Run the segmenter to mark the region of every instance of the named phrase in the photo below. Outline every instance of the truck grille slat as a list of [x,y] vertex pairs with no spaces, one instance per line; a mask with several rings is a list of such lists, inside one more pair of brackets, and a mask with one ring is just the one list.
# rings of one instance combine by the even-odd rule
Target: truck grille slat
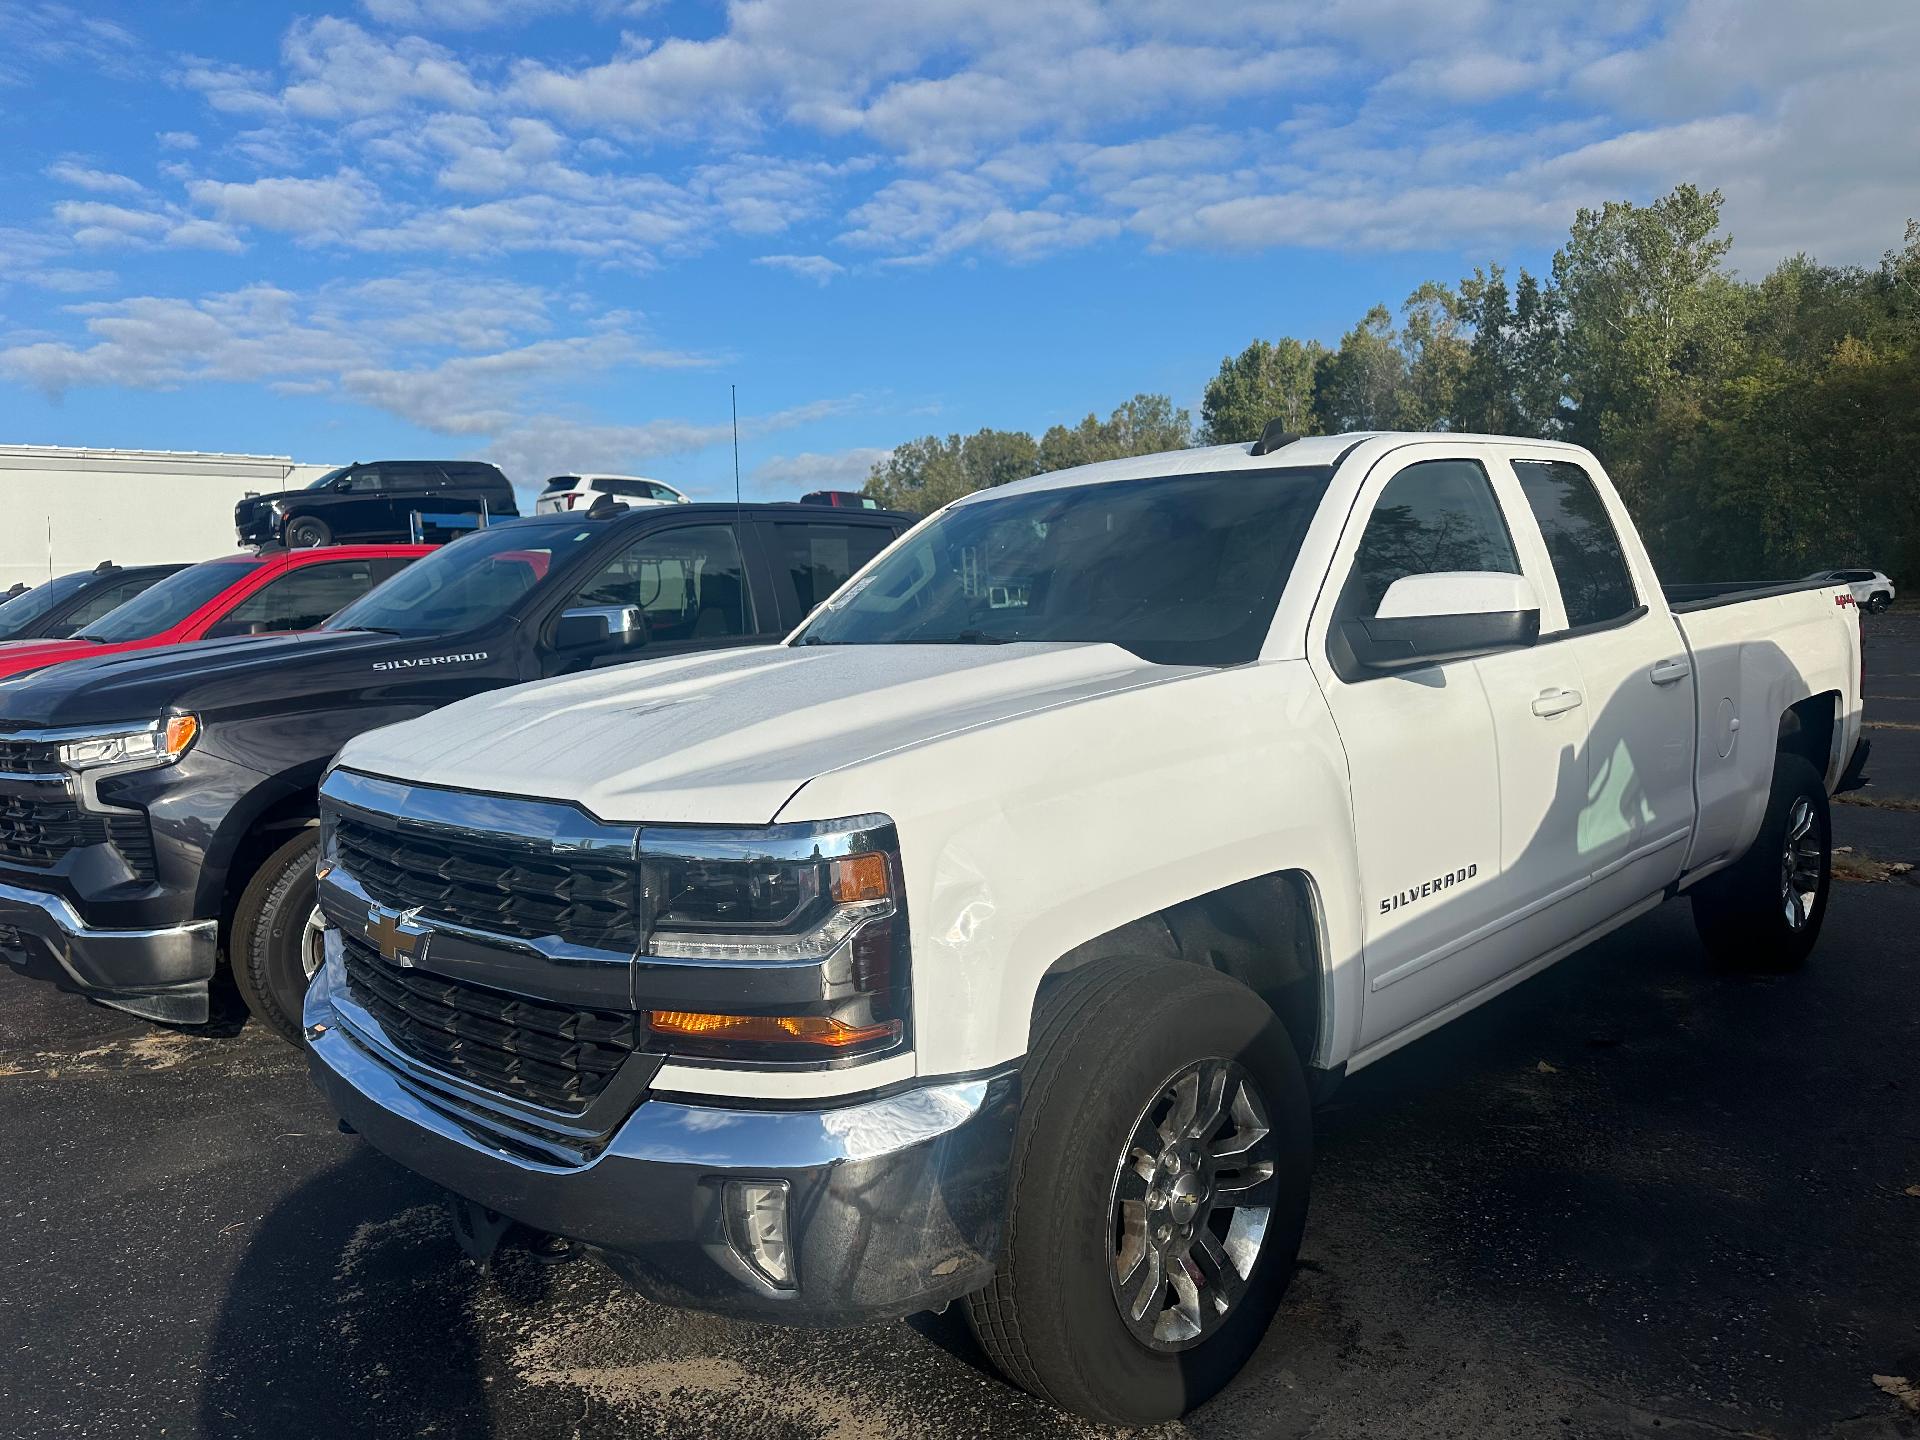
[[61,771],[57,745],[51,742],[0,735],[0,773],[39,775],[59,775]]
[[496,1091],[556,1109],[580,1108],[599,1095],[640,1045],[640,1017],[632,1013],[587,1010],[549,1003],[388,963],[375,950],[353,938],[343,937],[348,986],[353,997],[379,1024],[391,1044],[419,1062]]
[[639,877],[636,867],[601,861],[559,861],[493,847],[480,837],[385,828],[345,814],[336,820],[337,859],[377,902],[396,908],[418,907],[424,916],[503,935],[537,940],[551,936],[585,947],[633,952],[640,943]]

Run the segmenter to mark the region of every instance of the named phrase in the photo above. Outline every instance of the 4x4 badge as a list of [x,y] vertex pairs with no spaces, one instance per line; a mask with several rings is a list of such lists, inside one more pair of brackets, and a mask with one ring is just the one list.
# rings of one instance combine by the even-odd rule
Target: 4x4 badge
[[432,930],[418,921],[420,906],[397,910],[376,904],[369,908],[366,937],[386,960],[402,968],[412,968],[425,957]]

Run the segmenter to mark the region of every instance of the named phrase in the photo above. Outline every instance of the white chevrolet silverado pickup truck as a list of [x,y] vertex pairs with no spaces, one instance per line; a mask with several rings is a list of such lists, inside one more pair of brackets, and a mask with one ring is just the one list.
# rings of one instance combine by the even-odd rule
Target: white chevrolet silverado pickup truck
[[1807,958],[1828,902],[1830,792],[1859,781],[1862,659],[1854,597],[1838,583],[1667,593],[1594,456],[1563,444],[1452,434],[1269,435],[1260,442],[1100,463],[966,496],[901,537],[778,646],[663,659],[485,694],[349,742],[323,786],[323,960],[303,1013],[314,1075],[351,1130],[452,1193],[461,1241],[482,1257],[507,1233],[598,1257],[657,1300],[820,1325],[964,1304],[982,1346],[1013,1382],[1085,1416],[1136,1424],[1183,1413],[1234,1375],[1273,1317],[1303,1234],[1315,1099],[1336,1082],[1682,892],[1709,950],[1724,965],[1784,971]]

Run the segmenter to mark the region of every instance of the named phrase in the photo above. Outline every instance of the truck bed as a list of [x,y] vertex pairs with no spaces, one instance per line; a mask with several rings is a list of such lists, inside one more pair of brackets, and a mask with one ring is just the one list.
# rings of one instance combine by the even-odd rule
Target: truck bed
[[1810,590],[1830,590],[1835,588],[1832,582],[1816,579],[1802,579],[1789,581],[1727,581],[1661,585],[1673,613],[1686,613]]

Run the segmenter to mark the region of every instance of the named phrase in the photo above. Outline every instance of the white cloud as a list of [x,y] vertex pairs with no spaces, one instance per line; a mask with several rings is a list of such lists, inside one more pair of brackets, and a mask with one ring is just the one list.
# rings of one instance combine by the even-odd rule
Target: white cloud
[[128,176],[83,166],[72,161],[62,161],[49,166],[46,172],[49,177],[63,184],[92,193],[138,195],[144,192],[145,187]]
[[447,48],[415,36],[383,41],[348,20],[324,16],[294,21],[281,50],[288,70],[296,79],[282,91],[281,101],[292,114],[322,119],[367,116],[415,102],[461,110],[477,109],[487,101],[487,92],[474,80],[468,68]]
[[249,182],[192,181],[186,189],[194,202],[210,210],[220,221],[311,237],[338,237],[353,231],[374,204],[376,196],[371,186],[352,170],[345,170],[327,178],[271,177]]
[[784,270],[824,286],[835,276],[844,272],[845,267],[824,256],[818,255],[774,254],[756,257],[752,264]]
[[524,22],[540,15],[586,7],[604,15],[638,15],[651,7],[652,0],[361,0],[362,9],[374,20],[398,28],[429,28],[471,30]]
[[758,497],[796,498],[801,494],[817,490],[861,490],[874,466],[884,461],[892,452],[886,447],[855,447],[837,452],[808,452],[775,456],[755,467],[745,480],[744,490]]
[[189,151],[199,148],[200,141],[197,136],[191,132],[183,131],[166,131],[157,133],[156,140],[161,149]]
[[245,244],[230,226],[213,221],[191,218],[173,226],[165,234],[163,243],[174,248],[218,250],[229,253],[239,253],[245,250]]

